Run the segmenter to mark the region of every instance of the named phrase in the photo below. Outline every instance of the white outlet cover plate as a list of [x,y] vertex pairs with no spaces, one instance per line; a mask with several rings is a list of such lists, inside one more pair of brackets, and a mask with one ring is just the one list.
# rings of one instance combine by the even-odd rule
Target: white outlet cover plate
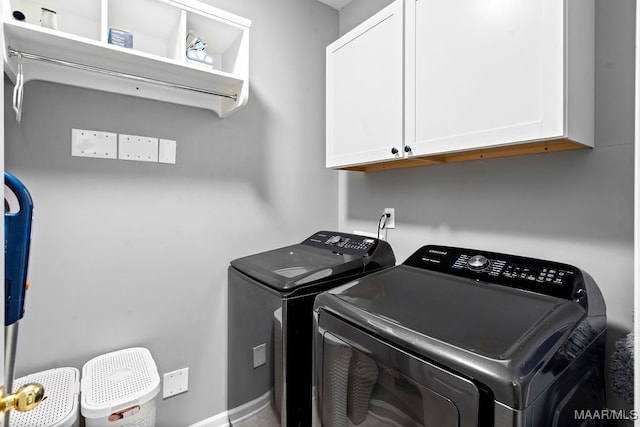
[[189,368],[185,368],[164,374],[163,379],[163,398],[171,397],[175,395],[183,393],[188,391],[188,372]]
[[117,147],[118,138],[116,133],[98,131],[81,129],[72,129],[72,137],[71,152],[72,156],[81,157],[116,159],[118,154]]
[[391,214],[390,218],[387,220],[386,227],[384,228],[390,229],[394,229],[395,227],[395,208],[385,208],[384,211],[385,215],[387,213]]
[[253,347],[253,369],[257,368],[266,364],[266,342],[255,347]]
[[118,138],[118,145],[119,151],[118,158],[122,160],[127,160],[149,162],[158,162],[158,138],[143,136],[120,134]]
[[173,140],[161,139],[159,141],[159,153],[158,160],[160,163],[171,164],[175,164],[176,162],[177,142]]

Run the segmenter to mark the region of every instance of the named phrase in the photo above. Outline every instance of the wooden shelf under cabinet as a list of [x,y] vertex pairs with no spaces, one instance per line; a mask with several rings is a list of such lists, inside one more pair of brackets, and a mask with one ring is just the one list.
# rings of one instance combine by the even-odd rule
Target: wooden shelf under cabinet
[[539,141],[521,144],[450,153],[425,156],[413,157],[385,162],[359,165],[341,168],[336,168],[342,170],[368,172],[420,166],[425,166],[456,162],[523,155],[550,152],[592,148],[583,144],[566,139],[558,139],[560,140]]

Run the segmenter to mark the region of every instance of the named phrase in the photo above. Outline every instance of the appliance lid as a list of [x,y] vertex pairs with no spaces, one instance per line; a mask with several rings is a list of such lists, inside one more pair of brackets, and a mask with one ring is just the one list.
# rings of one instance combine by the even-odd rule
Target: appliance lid
[[301,243],[260,253],[237,259],[231,262],[232,266],[246,275],[278,291],[294,291],[295,289],[336,279],[350,277],[368,270],[395,265],[395,258],[389,244],[373,238],[337,232],[319,231]]
[[344,272],[346,270],[362,271],[364,263],[360,257],[345,254],[335,253],[297,244],[237,259],[231,262],[232,266],[248,276],[273,288],[280,291],[289,290],[304,285],[313,283]]
[[[576,324],[585,314],[584,308],[576,303],[559,298],[425,270],[405,265],[401,265],[378,273],[333,290],[322,296],[315,305],[332,305],[331,300],[336,298],[343,303],[338,303],[340,315],[366,327],[378,329],[392,340],[401,336],[403,341],[420,345],[427,345],[426,337],[486,358],[502,360],[509,359],[531,341],[543,342],[560,330]],[[441,344],[436,351],[441,352]]]

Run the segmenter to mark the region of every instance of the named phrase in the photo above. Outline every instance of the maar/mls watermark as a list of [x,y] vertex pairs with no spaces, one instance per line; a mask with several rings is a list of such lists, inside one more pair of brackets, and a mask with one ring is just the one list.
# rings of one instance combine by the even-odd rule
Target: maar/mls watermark
[[640,419],[640,411],[634,410],[624,410],[602,409],[595,410],[591,409],[592,410],[574,410],[574,418],[577,420],[627,420],[634,421]]

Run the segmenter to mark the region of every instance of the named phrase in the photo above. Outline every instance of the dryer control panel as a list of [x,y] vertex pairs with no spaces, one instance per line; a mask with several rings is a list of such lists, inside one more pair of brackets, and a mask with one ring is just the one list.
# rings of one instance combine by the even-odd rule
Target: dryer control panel
[[302,244],[312,246],[345,254],[363,256],[372,255],[379,241],[377,239],[369,237],[332,231],[320,231],[305,240]]
[[584,295],[582,272],[578,268],[565,264],[537,259],[478,250],[432,245],[423,247],[414,253],[404,264],[411,266],[440,272],[519,289],[527,290],[539,293],[571,300],[580,300]]

